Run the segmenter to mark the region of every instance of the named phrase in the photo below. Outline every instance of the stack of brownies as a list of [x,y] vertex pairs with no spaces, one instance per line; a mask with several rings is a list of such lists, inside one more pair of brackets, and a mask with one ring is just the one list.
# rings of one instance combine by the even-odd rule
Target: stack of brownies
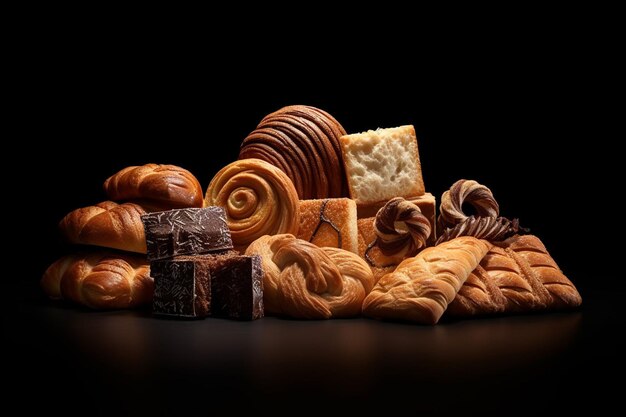
[[202,318],[207,316],[247,320],[254,320],[264,316],[263,297],[263,274],[259,256],[243,256],[234,251],[230,231],[226,223],[226,216],[222,207],[207,207],[205,208],[188,208],[151,213],[142,216],[147,244],[147,255],[155,285],[153,304],[153,314],[178,317]]

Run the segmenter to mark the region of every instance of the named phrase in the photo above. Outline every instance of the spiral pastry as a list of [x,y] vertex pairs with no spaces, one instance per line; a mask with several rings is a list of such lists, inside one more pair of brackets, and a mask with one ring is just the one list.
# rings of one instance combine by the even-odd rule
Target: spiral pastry
[[461,236],[471,236],[480,239],[484,239],[491,242],[503,241],[509,237],[519,233],[521,234],[528,233],[528,229],[520,228],[518,219],[510,220],[504,217],[479,217],[471,216],[466,219],[452,228],[448,228],[444,232],[438,239],[436,245]]
[[376,244],[384,255],[388,256],[397,255],[403,257],[407,257],[414,256],[419,249],[426,246],[426,239],[431,235],[431,226],[429,221],[421,212],[419,207],[401,197],[397,197],[388,201],[377,213],[374,223],[374,227],[377,237]]
[[476,211],[475,215],[478,217],[498,217],[499,213],[499,206],[494,197],[490,189],[473,180],[469,180],[461,179],[453,184],[449,191],[443,193],[440,206],[440,214],[438,218],[439,230],[444,230],[464,221],[468,217],[463,211],[463,204],[470,204]]
[[347,196],[347,185],[340,143],[340,137],[346,134],[342,126],[327,112],[311,106],[296,105],[282,108],[262,119],[257,128],[246,137],[241,145],[239,159],[254,158],[263,160],[279,168],[292,179],[300,199],[321,199]]
[[320,247],[289,234],[283,234],[272,236],[264,236],[249,245],[245,255],[261,255],[264,274],[264,304],[266,313],[275,314],[307,319],[326,319],[338,317],[352,317],[360,314],[363,301],[374,285],[374,279],[371,269],[357,254],[341,249],[329,247]]
[[219,171],[211,181],[205,196],[205,206],[220,206],[225,209],[228,225],[231,231],[233,243],[238,249],[243,249],[253,241],[266,234],[297,233],[299,223],[298,196],[292,182],[286,174],[274,166],[264,161],[256,159],[244,159],[233,162]]

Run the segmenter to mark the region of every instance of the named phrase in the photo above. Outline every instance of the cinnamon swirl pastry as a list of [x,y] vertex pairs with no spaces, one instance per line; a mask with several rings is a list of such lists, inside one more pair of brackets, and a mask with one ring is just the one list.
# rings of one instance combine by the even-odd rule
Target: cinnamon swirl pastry
[[210,206],[218,205],[225,209],[227,224],[230,229],[234,246],[240,250],[244,250],[251,242],[264,235],[272,235],[284,233],[297,233],[299,224],[298,196],[292,182],[286,174],[274,166],[264,161],[257,159],[242,159],[229,164],[217,173],[211,181],[205,196],[205,205]]

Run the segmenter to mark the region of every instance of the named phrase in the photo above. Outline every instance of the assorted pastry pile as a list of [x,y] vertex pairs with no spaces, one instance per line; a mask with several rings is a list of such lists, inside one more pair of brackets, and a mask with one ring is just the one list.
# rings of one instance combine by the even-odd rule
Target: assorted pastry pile
[[42,278],[42,287],[50,298],[68,300],[96,309],[129,308],[152,303],[153,314],[176,317],[222,317],[243,320],[260,319],[264,314],[306,319],[322,319],[360,316],[434,324],[443,316],[458,317],[572,308],[581,305],[581,296],[548,253],[541,241],[519,225],[519,220],[500,217],[499,206],[490,189],[472,180],[458,180],[442,197],[437,218],[435,197],[424,188],[416,136],[413,125],[349,134],[330,114],[310,106],[287,106],[265,117],[242,143],[238,160],[222,168],[212,179],[204,196],[198,180],[188,171],[175,166],[152,164],[124,169],[105,181],[104,188],[110,200],[71,212],[60,223],[61,233],[68,242],[90,246],[88,250],[62,258],[50,266]]

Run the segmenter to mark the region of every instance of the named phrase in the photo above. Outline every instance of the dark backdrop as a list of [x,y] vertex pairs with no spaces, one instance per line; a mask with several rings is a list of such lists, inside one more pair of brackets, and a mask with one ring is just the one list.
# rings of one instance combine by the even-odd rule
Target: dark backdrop
[[[5,171],[11,199],[5,201],[6,225],[17,262],[9,262],[9,305],[2,322],[11,358],[9,378],[15,393],[34,392],[37,400],[19,407],[59,405],[69,414],[181,414],[211,414],[215,408],[241,411],[249,405],[279,415],[330,413],[326,401],[338,400],[344,416],[351,410],[363,415],[414,414],[424,410],[468,414],[535,413],[541,398],[549,397],[548,410],[576,410],[580,403],[608,410],[620,397],[606,375],[623,372],[621,332],[625,318],[619,307],[625,293],[617,261],[620,249],[604,240],[621,230],[612,177],[616,178],[618,155],[610,149],[615,136],[604,127],[615,111],[598,94],[612,91],[603,71],[588,71],[603,64],[585,38],[542,37],[526,39],[530,28],[522,26],[517,39],[500,39],[500,32],[490,33],[487,41],[459,37],[430,51],[417,44],[397,51],[393,44],[338,44],[344,58],[327,57],[320,45],[308,43],[287,55],[275,44],[230,48],[239,60],[215,50],[216,42],[191,46],[184,42],[142,42],[76,41],[80,34],[71,33],[71,43],[42,36],[35,47],[23,51],[34,59],[24,66],[16,101],[18,133],[10,137],[18,150],[5,153],[27,171]],[[123,167],[151,162],[177,164],[196,174],[204,189],[218,169],[236,159],[240,142],[266,114],[288,104],[309,104],[329,111],[350,132],[411,123],[416,128],[426,189],[438,197],[458,178],[475,179],[491,188],[505,216],[516,217],[542,239],[555,259],[580,290],[585,304],[580,312],[492,318],[445,323],[434,328],[361,319],[305,322],[269,318],[251,324],[212,320],[189,322],[156,320],[147,312],[92,312],[47,302],[35,284],[47,266],[68,250],[58,239],[57,223],[68,211],[104,200],[102,181]]]
[[591,255],[598,252],[597,236],[606,229],[605,181],[592,164],[609,166],[612,155],[604,149],[610,141],[589,118],[596,105],[571,70],[569,61],[517,60],[503,56],[503,63],[475,62],[462,65],[429,65],[424,68],[402,67],[395,71],[362,75],[362,81],[342,67],[326,72],[324,81],[316,77],[302,79],[281,71],[265,77],[254,73],[235,76],[218,71],[210,77],[195,67],[166,69],[143,64],[127,67],[88,60],[76,71],[69,68],[52,72],[41,86],[35,106],[38,111],[27,127],[44,145],[30,146],[26,137],[26,156],[37,184],[37,193],[19,193],[28,207],[36,210],[26,227],[33,226],[44,251],[37,251],[31,278],[36,280],[45,266],[62,253],[55,226],[68,211],[104,200],[102,181],[123,167],[151,162],[181,165],[196,175],[205,190],[215,172],[237,158],[240,143],[265,114],[289,104],[315,105],[333,114],[349,133],[413,123],[416,129],[426,189],[437,197],[459,178],[475,179],[491,188],[500,204],[502,216],[521,218],[521,223],[540,236],[567,273],[576,281],[578,271],[594,271],[598,266]]

